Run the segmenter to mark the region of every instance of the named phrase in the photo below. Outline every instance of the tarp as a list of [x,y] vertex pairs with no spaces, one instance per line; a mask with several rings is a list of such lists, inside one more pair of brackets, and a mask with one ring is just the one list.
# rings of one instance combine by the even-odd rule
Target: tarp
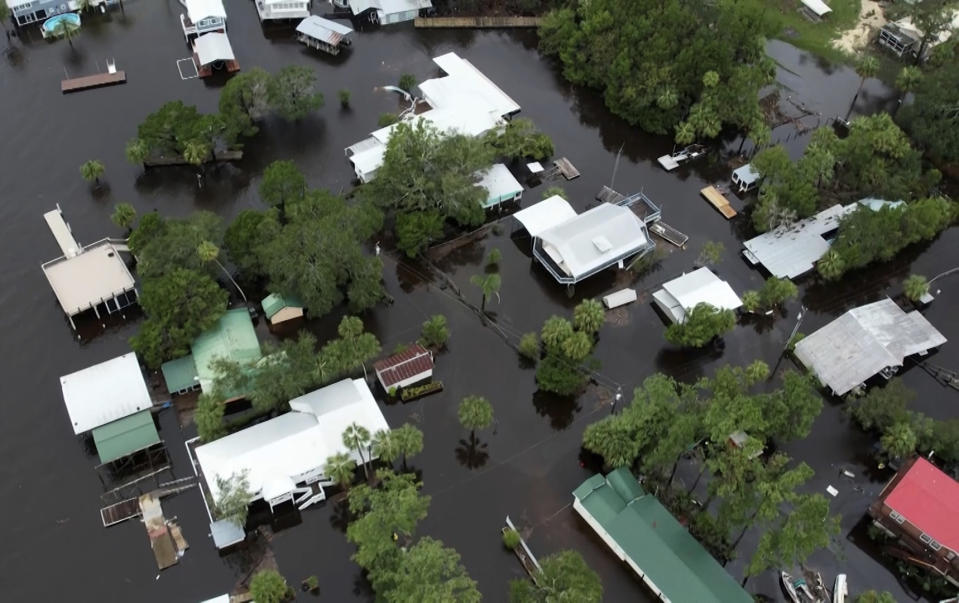
[[527,208],[512,214],[524,227],[532,237],[536,237],[542,232],[546,230],[576,217],[576,212],[566,200],[560,196],[554,195]]
[[106,463],[124,457],[158,443],[160,440],[150,410],[144,410],[137,413],[94,429],[92,433],[101,463]]
[[813,12],[816,16],[821,17],[833,11],[832,9],[821,0],[802,0],[803,4]]
[[220,61],[233,61],[235,58],[229,39],[225,33],[215,32],[200,35],[194,42],[194,49],[200,62],[200,66],[208,65]]

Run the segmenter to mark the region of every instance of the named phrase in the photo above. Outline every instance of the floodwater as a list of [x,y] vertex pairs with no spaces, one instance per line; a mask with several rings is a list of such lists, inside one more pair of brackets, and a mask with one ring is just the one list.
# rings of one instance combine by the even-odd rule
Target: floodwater
[[[65,42],[47,43],[32,29],[14,43],[17,52],[0,62],[0,223],[3,229],[2,300],[4,419],[0,424],[0,494],[6,517],[0,579],[6,600],[93,600],[194,601],[229,591],[250,572],[249,555],[218,556],[208,536],[205,513],[197,489],[163,500],[166,517],[177,517],[191,546],[180,564],[158,575],[144,530],[135,520],[104,530],[98,515],[102,491],[88,447],[69,432],[57,377],[124,353],[136,322],[114,326],[81,344],[76,341],[38,267],[60,253],[40,216],[59,202],[81,243],[120,234],[108,219],[114,204],[121,201],[176,217],[205,208],[228,217],[259,204],[255,187],[265,165],[276,159],[294,159],[314,186],[347,191],[353,174],[341,150],[374,128],[378,114],[397,110],[396,97],[372,90],[409,72],[421,80],[437,73],[430,57],[452,50],[469,59],[510,94],[584,176],[564,185],[578,211],[590,205],[601,185],[610,183],[618,150],[623,149],[613,186],[627,193],[641,189],[663,206],[664,220],[691,236],[686,251],[659,242],[665,257],[635,283],[641,301],[615,313],[600,332],[598,384],[572,402],[538,394],[532,371],[447,288],[429,282],[422,269],[385,256],[385,285],[397,302],[363,316],[387,351],[418,336],[420,324],[434,312],[448,315],[453,336],[437,362],[437,375],[446,391],[411,403],[383,407],[391,426],[412,420],[425,431],[425,452],[411,461],[433,503],[421,530],[456,548],[488,601],[505,600],[508,579],[523,576],[519,563],[500,544],[499,529],[507,513],[522,530],[537,556],[575,547],[601,575],[608,601],[651,600],[635,577],[609,553],[570,508],[571,490],[590,474],[580,463],[579,443],[584,425],[609,412],[610,393],[620,385],[625,394],[655,370],[690,380],[724,365],[761,358],[773,366],[796,319],[799,301],[773,322],[738,325],[721,352],[684,353],[662,340],[664,326],[648,302],[656,285],[690,268],[705,240],[722,241],[727,250],[716,270],[739,291],[758,286],[762,277],[741,259],[737,242],[747,231],[743,219],[727,222],[697,196],[699,187],[728,177],[727,155],[739,148],[739,140],[725,140],[723,153],[669,175],[657,167],[654,158],[672,148],[669,139],[644,136],[609,114],[597,95],[568,87],[550,61],[539,57],[532,33],[417,31],[405,26],[355,35],[353,49],[336,59],[306,51],[283,31],[263,34],[250,2],[229,2],[229,33],[240,65],[275,70],[292,63],[314,67],[328,106],[297,125],[270,120],[248,145],[245,160],[210,172],[201,191],[188,168],[145,172],[125,161],[122,150],[144,116],[167,100],[180,99],[212,112],[222,81],[180,80],[175,61],[188,55],[179,27],[176,1],[126,1],[126,16],[87,20],[72,50]],[[831,551],[819,553],[810,561],[830,583],[839,570],[848,573],[851,591],[877,587],[907,597],[891,574],[848,537],[887,476],[869,474],[868,439],[851,426],[836,402],[828,401],[809,438],[784,447],[817,471],[810,487],[821,493],[829,483],[841,490],[831,508],[843,516],[843,532]],[[502,250],[503,300],[491,307],[503,332],[514,335],[537,329],[551,313],[568,313],[578,300],[627,286],[629,278],[605,273],[578,287],[572,298],[531,262],[528,245],[507,216],[482,241],[445,256],[440,265],[472,304],[480,300],[468,277],[482,269],[482,256],[494,246]],[[343,509],[330,501],[302,513],[302,524],[277,531],[270,543],[280,570],[293,584],[316,573],[327,601],[369,600],[370,593],[343,534]],[[959,233],[955,228],[893,262],[826,289],[803,283],[801,302],[809,307],[801,331],[810,332],[851,306],[899,293],[901,279],[912,271],[931,276],[955,265]],[[814,113],[801,121],[807,128],[848,112],[859,78],[847,68],[833,68],[783,43],[771,42],[782,93]],[[914,367],[903,378],[919,395],[915,407],[935,417],[956,416],[956,392],[944,389]],[[129,76],[126,85],[62,96],[56,88],[65,71],[72,76],[100,71],[111,56]],[[485,395],[495,407],[496,425],[471,437],[456,424],[456,403],[467,394]],[[925,314],[950,340],[959,341],[959,323],[949,301],[959,292],[959,277],[936,282],[942,296]],[[192,473],[183,444],[194,430],[179,430],[171,410],[158,415],[177,478]],[[895,104],[892,92],[870,80],[852,110],[867,113]],[[92,157],[106,163],[106,187],[94,193],[79,176],[79,165]],[[792,122],[775,130],[797,157],[807,137]],[[750,580],[749,590],[782,598],[772,573]],[[331,333],[339,315],[308,325],[319,334]],[[352,109],[342,110],[335,98],[341,87],[352,91]],[[932,361],[955,368],[956,359],[948,345]],[[755,537],[749,534],[741,546],[745,560]],[[744,562],[735,560],[728,568],[738,579]],[[838,477],[842,467],[857,474],[854,482]],[[539,199],[541,187],[526,192],[527,204]]]

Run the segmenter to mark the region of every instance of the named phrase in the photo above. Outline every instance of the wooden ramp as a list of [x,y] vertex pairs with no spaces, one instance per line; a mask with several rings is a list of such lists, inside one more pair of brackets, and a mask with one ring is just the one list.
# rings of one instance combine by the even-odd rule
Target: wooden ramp
[[139,503],[137,498],[130,498],[102,508],[100,511],[101,517],[104,527],[108,527],[138,516],[141,514]]
[[716,187],[711,185],[704,188],[700,191],[703,197],[721,213],[727,219],[737,216],[737,212],[733,209],[729,202],[725,197]]
[[414,28],[537,28],[541,23],[543,18],[537,17],[509,16],[478,16],[474,17],[440,17],[418,18],[414,19]]
[[580,173],[565,156],[554,161],[554,165],[566,180],[571,180],[580,176]]
[[678,247],[684,247],[689,238],[688,236],[660,220],[648,226],[650,231],[658,235],[665,240]]
[[61,81],[61,93],[67,93],[124,83],[126,79],[125,71],[121,70],[112,73],[108,72],[74,78],[65,79]]

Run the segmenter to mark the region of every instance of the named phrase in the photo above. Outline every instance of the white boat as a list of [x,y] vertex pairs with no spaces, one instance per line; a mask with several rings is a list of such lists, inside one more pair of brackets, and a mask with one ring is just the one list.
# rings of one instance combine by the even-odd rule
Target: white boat
[[838,574],[836,578],[833,593],[833,597],[832,599],[833,603],[844,603],[848,593],[847,582],[847,578],[846,574]]
[[656,159],[662,167],[668,171],[671,171],[676,168],[681,164],[689,160],[694,159],[705,154],[706,150],[703,145],[695,144],[688,146],[680,151],[669,155],[664,155]]
[[797,591],[797,586],[796,582],[802,581],[794,579],[792,575],[791,575],[783,571],[781,573],[781,580],[783,587],[792,603],[802,603],[799,595]]

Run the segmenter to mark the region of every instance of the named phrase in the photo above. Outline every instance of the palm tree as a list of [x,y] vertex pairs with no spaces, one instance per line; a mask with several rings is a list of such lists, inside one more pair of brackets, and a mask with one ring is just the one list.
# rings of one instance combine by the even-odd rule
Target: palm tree
[[392,438],[395,442],[399,453],[403,457],[402,466],[405,471],[407,464],[407,459],[421,452],[423,448],[423,434],[421,430],[409,423],[405,423],[400,427],[393,430],[392,434]]
[[501,277],[497,272],[483,275],[472,275],[470,282],[481,289],[482,293],[481,312],[485,312],[485,306],[489,298],[495,294],[498,302],[500,300],[499,291],[501,284]]
[[902,95],[899,100],[896,111],[901,107],[907,94],[916,88],[922,78],[922,72],[917,66],[904,66],[895,79],[895,87],[901,91]]
[[224,266],[218,259],[219,249],[215,244],[209,241],[202,241],[197,248],[197,253],[202,262],[214,262],[224,273],[239,292],[245,303],[249,303],[243,291]]
[[73,48],[72,39],[79,27],[78,25],[70,21],[61,18],[54,26],[50,33],[55,37],[60,38],[66,38],[71,48]]
[[479,396],[467,396],[461,402],[458,408],[458,417],[461,424],[464,428],[471,430],[471,434],[478,429],[483,429],[489,426],[493,420],[493,410],[492,406],[486,398]]
[[605,321],[605,312],[601,303],[592,299],[587,299],[578,304],[574,309],[573,318],[573,322],[576,329],[587,333],[593,335],[598,332],[600,328]]
[[136,219],[137,214],[135,209],[130,203],[120,203],[115,206],[114,211],[111,216],[111,221],[118,226],[125,229],[130,230]]
[[129,140],[125,148],[125,154],[128,160],[132,163],[139,164],[143,164],[149,155],[149,147],[142,139],[136,138]]
[[190,141],[186,143],[183,154],[185,160],[192,165],[199,167],[204,163],[211,152],[211,146],[203,142],[197,141]]
[[95,159],[91,159],[82,164],[80,169],[81,175],[86,182],[94,182],[98,187],[100,183],[99,178],[105,173],[105,165],[100,161]]
[[360,458],[366,478],[369,479],[369,475],[366,458],[362,451],[369,446],[371,437],[369,431],[364,427],[354,422],[346,428],[342,436],[343,445],[351,449],[356,450]]
[[687,121],[683,121],[675,126],[675,143],[682,145],[688,145],[694,142],[696,135],[696,131],[692,124]]
[[324,471],[326,476],[334,480],[342,487],[344,491],[347,491],[352,482],[356,465],[355,461],[345,452],[340,452],[327,458],[324,467]]
[[395,431],[388,430],[379,430],[374,433],[371,440],[371,449],[373,454],[381,460],[390,464],[391,466],[400,453],[399,443],[394,435]]
[[861,78],[859,86],[850,106],[849,113],[847,113],[847,120],[864,85],[866,79],[874,77],[877,73],[879,68],[879,63],[877,59],[870,55],[864,55],[857,63],[855,69],[857,73]]
[[903,284],[904,292],[907,298],[914,302],[918,300],[928,293],[929,289],[929,284],[925,276],[913,274],[904,280]]
[[835,250],[829,249],[820,259],[817,263],[817,267],[820,274],[827,280],[834,280],[841,276],[845,269],[843,258]]

